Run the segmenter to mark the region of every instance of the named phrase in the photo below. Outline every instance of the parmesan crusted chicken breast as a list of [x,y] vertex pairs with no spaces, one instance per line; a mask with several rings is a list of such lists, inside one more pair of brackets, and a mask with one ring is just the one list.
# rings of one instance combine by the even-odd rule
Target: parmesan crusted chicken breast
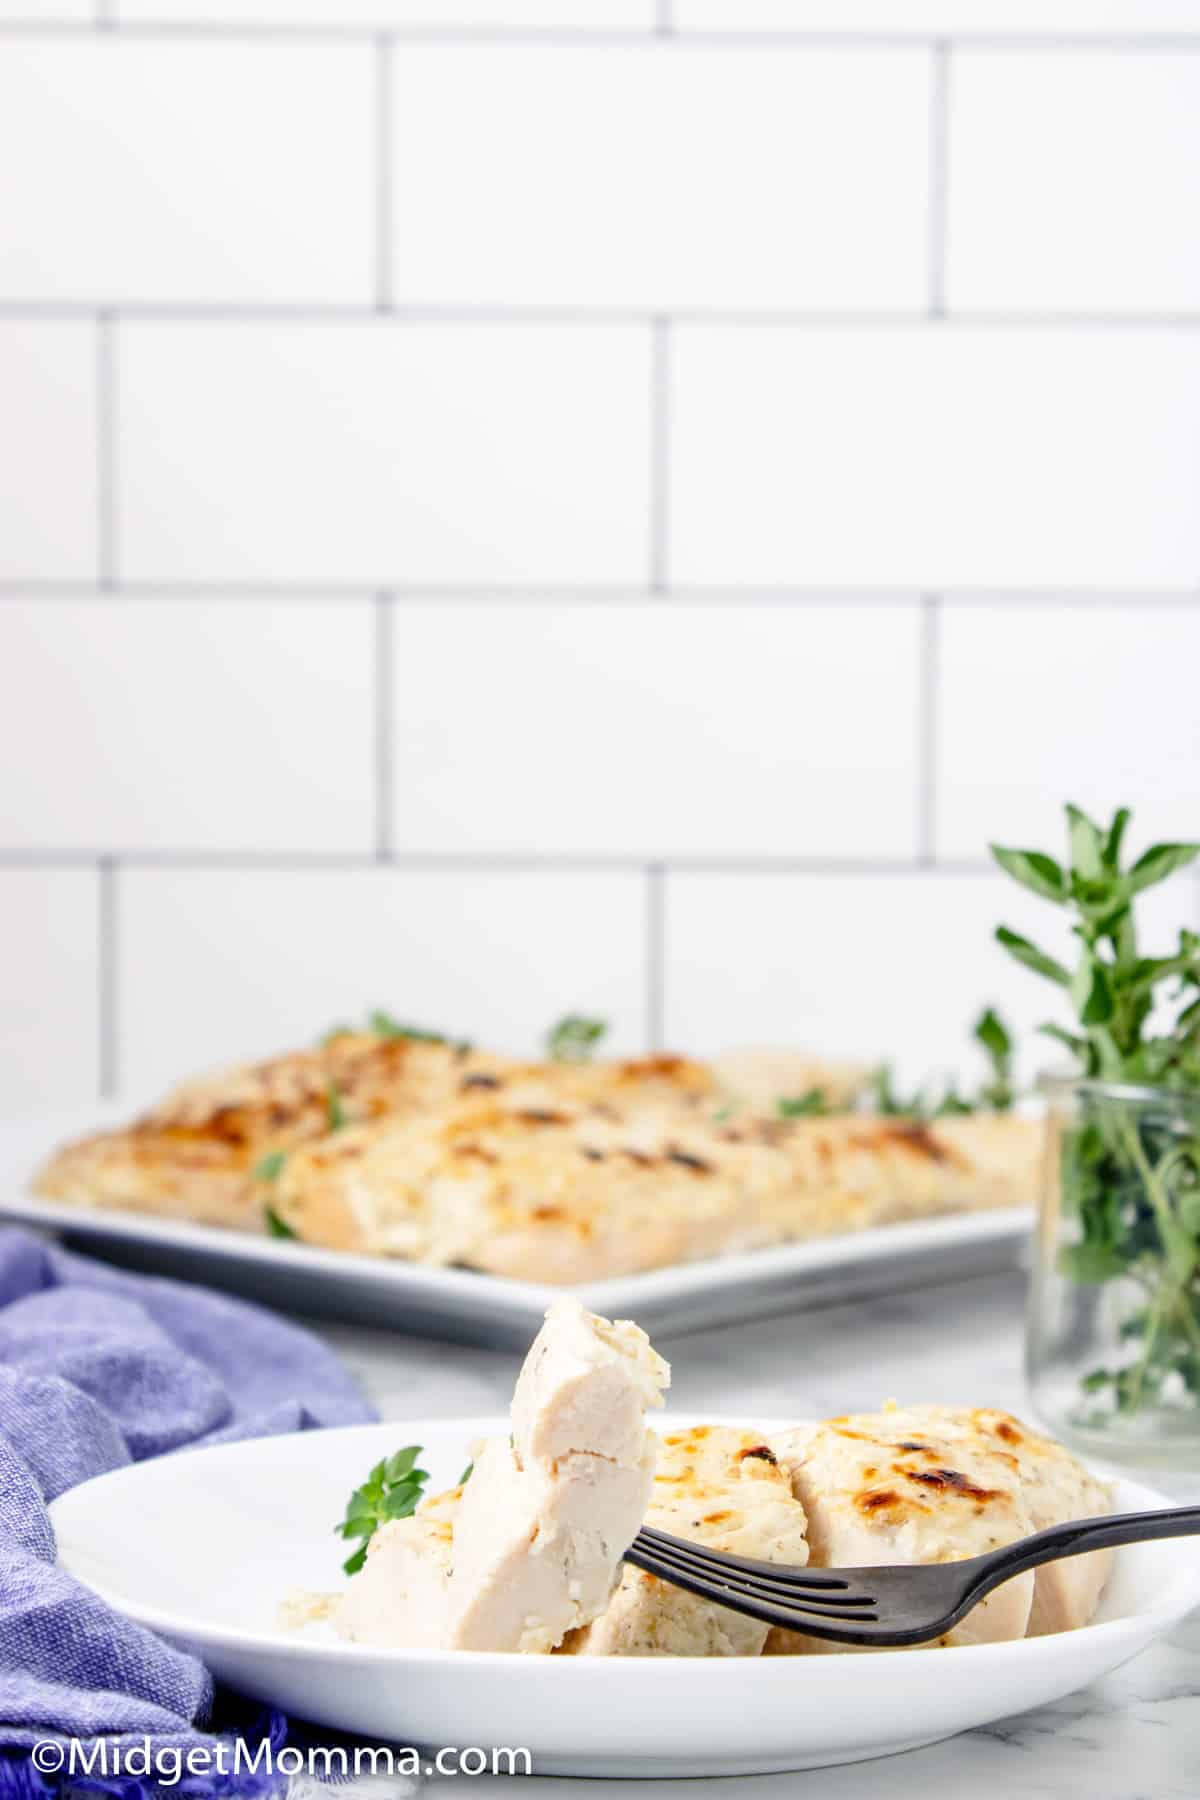
[[[808,1516],[810,1563],[824,1568],[966,1560],[1058,1521],[1110,1511],[1109,1492],[1059,1446],[1039,1437],[1010,1415],[986,1409],[921,1406],[836,1418],[774,1438],[772,1444]],[[1108,1570],[1110,1552],[1073,1560],[1092,1565],[1083,1575],[1063,1563],[1015,1577],[989,1595],[939,1642],[954,1645],[1024,1637],[1027,1633],[1081,1624],[1090,1616]],[[773,1628],[766,1644],[768,1653],[791,1654],[845,1648]]]
[[38,1192],[79,1206],[127,1209],[258,1232],[279,1225],[311,1244],[566,1285],[936,1214],[1029,1202],[1035,1185],[1038,1127],[1029,1120],[983,1115],[924,1123],[862,1115],[779,1118],[776,1099],[816,1091],[832,1105],[850,1103],[864,1071],[781,1051],[741,1051],[708,1064],[673,1055],[590,1063],[531,1063],[396,1029],[332,1034],[321,1046],[188,1083],[134,1125],[66,1146],[35,1179]]
[[957,1119],[925,1125],[859,1117],[713,1123],[658,1108],[627,1109],[536,1094],[527,1087],[458,1103],[439,1114],[340,1132],[290,1156],[272,1192],[272,1204],[291,1230],[310,1243],[442,1264],[459,1263],[497,1274],[556,1284],[581,1282],[885,1223],[1026,1200],[1033,1190],[1038,1144],[1037,1124],[1025,1120]]
[[628,1322],[609,1323],[565,1299],[551,1308],[522,1368],[512,1405],[512,1439],[489,1439],[477,1456],[470,1482],[404,1520],[385,1525],[371,1540],[366,1561],[332,1617],[337,1631],[352,1641],[539,1653],[551,1651],[570,1631],[586,1625],[608,1604],[624,1552],[642,1523],[654,1472],[657,1442],[645,1423],[646,1408],[658,1406],[670,1372],[639,1329]]
[[340,1032],[316,1048],[217,1073],[179,1087],[165,1101],[127,1129],[92,1136],[61,1149],[35,1180],[37,1192],[78,1205],[111,1207],[256,1231],[264,1230],[266,1186],[253,1175],[265,1157],[330,1136],[331,1126],[431,1113],[476,1086],[502,1079],[512,1060],[465,1050],[445,1043],[371,1033]]
[[[770,1447],[754,1432],[710,1425],[663,1436],[645,1523],[677,1536],[736,1554],[765,1561],[801,1565],[808,1561],[805,1512]],[[761,1653],[769,1629],[766,1625],[701,1598],[628,1565],[608,1606],[593,1623],[568,1635],[561,1650],[576,1655],[619,1655],[752,1656]]]

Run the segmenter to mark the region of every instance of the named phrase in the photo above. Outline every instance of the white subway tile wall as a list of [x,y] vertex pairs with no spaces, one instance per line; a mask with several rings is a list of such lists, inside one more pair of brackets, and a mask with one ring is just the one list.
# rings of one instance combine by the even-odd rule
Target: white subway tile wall
[[295,605],[281,601],[165,600],[151,596],[137,602],[100,597],[65,601],[14,600],[0,607],[0,664],[6,671],[6,703],[0,711],[0,766],[24,772],[11,791],[3,836],[10,847],[53,850],[358,851],[376,834],[375,731],[370,710],[361,704],[372,683],[377,613],[369,600]]
[[698,855],[915,857],[919,846],[920,683],[924,615],[919,603],[854,607],[751,606],[735,620],[722,608],[684,603],[655,607],[631,604],[404,605],[395,616],[395,842],[417,851],[621,855],[648,859]]
[[371,187],[374,62],[369,45],[151,40],[107,34],[10,42],[0,58],[0,290],[8,299],[210,303],[291,301],[366,304],[374,293],[375,213]]
[[[956,60],[949,92],[955,155],[949,188],[947,301],[952,309],[1036,309],[1067,314],[1094,309],[1116,312],[1177,313],[1200,310],[1200,257],[1196,253],[1196,228],[1180,230],[1180,222],[1200,219],[1200,55],[1149,51],[1125,58],[1107,48],[993,53],[964,49]],[[1007,154],[997,157],[994,146],[1006,137]]]
[[[0,1114],[151,1094],[192,1070],[304,1040],[377,1004],[469,1037],[528,1050],[568,1007],[610,1017],[618,1048],[778,1039],[924,1069],[969,1065],[968,1024],[992,1000],[1028,1035],[1052,1001],[991,942],[999,919],[1052,940],[1040,910],[989,868],[988,841],[1054,842],[1062,801],[1136,808],[1141,835],[1200,836],[1195,670],[1200,625],[1200,0],[615,0],[611,0],[0,0]],[[1160,939],[1200,913],[1188,875],[1151,899],[1147,922]]]
[[110,877],[94,868],[0,867],[0,914],[4,922],[3,1004],[0,1008],[0,1066],[6,1088],[4,1116],[66,1108],[94,1101],[102,1078],[101,986],[104,976],[99,937],[106,920],[105,893]]
[[535,1052],[547,1026],[566,1009],[602,1014],[611,1021],[614,1045],[633,1052],[646,1040],[649,992],[643,882],[635,872],[492,870],[418,870],[377,866],[370,869],[135,868],[121,871],[116,894],[119,928],[124,949],[115,996],[121,1079],[135,1095],[150,1094],[199,1067],[228,1061],[231,1051],[265,1055],[278,1046],[310,1042],[336,1024],[363,1020],[379,1004],[466,1038]]
[[366,315],[360,320],[123,321],[117,330],[119,570],[129,581],[219,583],[520,585],[567,582],[637,586],[647,581],[650,531],[646,494],[651,457],[651,338],[635,324],[426,322]]
[[[665,56],[650,42],[616,47],[414,46],[397,61],[392,152],[395,291],[400,301],[634,306],[654,309],[772,305],[922,311],[926,300],[930,58],[920,49],[869,51],[747,49],[722,55],[689,47]],[[437,180],[413,182],[409,170],[436,167]]]
[[0,317],[0,582],[33,578],[88,581],[96,577],[99,555],[99,443],[101,424],[97,407],[97,339],[95,329],[86,322]]

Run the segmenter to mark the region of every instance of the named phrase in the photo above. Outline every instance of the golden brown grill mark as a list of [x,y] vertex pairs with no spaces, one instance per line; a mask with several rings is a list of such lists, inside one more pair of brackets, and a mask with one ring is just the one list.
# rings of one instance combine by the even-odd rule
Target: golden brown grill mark
[[900,1495],[892,1490],[876,1489],[856,1495],[854,1503],[858,1508],[869,1516],[902,1503]]
[[712,1174],[713,1166],[700,1157],[684,1151],[675,1146],[669,1146],[666,1153],[666,1159],[671,1162],[683,1167],[696,1174]]
[[738,1452],[738,1461],[750,1458],[760,1459],[772,1465],[778,1466],[778,1459],[773,1451],[767,1445],[762,1444],[746,1448]]
[[982,1488],[961,1471],[941,1468],[927,1471],[914,1471],[896,1470],[913,1483],[942,1492],[951,1492],[982,1504],[998,1499],[1009,1498],[1002,1490]]

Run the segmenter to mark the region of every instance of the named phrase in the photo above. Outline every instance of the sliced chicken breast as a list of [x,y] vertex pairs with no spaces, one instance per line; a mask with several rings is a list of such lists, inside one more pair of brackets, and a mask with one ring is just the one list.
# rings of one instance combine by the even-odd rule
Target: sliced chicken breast
[[541,1653],[554,1649],[568,1631],[588,1624],[609,1602],[624,1551],[637,1533],[650,1495],[657,1442],[645,1424],[645,1408],[659,1404],[670,1373],[637,1326],[587,1315],[577,1301],[563,1300],[551,1308],[519,1376],[513,1404],[513,1436],[484,1444],[466,1487],[420,1509],[404,1531],[385,1528],[371,1541],[366,1561],[334,1615],[335,1628],[344,1636],[377,1643],[424,1643],[453,1648]]
[[[753,1431],[702,1426],[662,1438],[646,1523],[675,1535],[737,1554],[767,1561],[803,1565],[808,1557],[805,1514],[772,1450]],[[761,1651],[769,1629],[765,1625],[668,1584],[636,1568],[626,1567],[609,1605],[593,1623],[568,1635],[562,1651],[579,1655],[757,1656]]]
[[369,1542],[367,1561],[340,1598],[331,1615],[335,1631],[346,1640],[386,1647],[431,1648],[444,1644],[449,1633],[448,1582],[452,1564],[455,1527],[463,1490],[457,1487],[428,1499],[414,1516],[382,1524]]
[[[1012,1415],[990,1409],[975,1409],[971,1416],[975,1429],[1004,1447],[1017,1461],[1021,1491],[1036,1531],[1059,1523],[1107,1514],[1112,1511],[1112,1488],[1094,1476],[1062,1445],[1035,1432]],[[1112,1566],[1113,1551],[1103,1550],[1047,1564],[1035,1571],[1034,1595],[1027,1635],[1038,1636],[1077,1628],[1090,1622]]]
[[[821,1568],[958,1561],[993,1549],[1035,1530],[1033,1512],[1023,1492],[1018,1460],[991,1428],[970,1411],[942,1407],[890,1408],[880,1413],[839,1417],[771,1439],[809,1518],[810,1562]],[[1031,1572],[1003,1584],[939,1642],[953,1645],[1024,1637],[1030,1618],[1035,1586]],[[768,1653],[798,1653],[849,1648],[774,1629],[767,1643]]]

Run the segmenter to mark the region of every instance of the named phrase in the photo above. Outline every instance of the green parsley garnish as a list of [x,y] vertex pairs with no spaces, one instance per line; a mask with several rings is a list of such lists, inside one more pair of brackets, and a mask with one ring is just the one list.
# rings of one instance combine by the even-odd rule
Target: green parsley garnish
[[264,1210],[264,1215],[269,1235],[276,1238],[285,1239],[297,1239],[297,1234],[278,1214],[272,1207],[268,1206]]
[[287,1153],[282,1150],[276,1150],[263,1156],[252,1170],[252,1179],[272,1183],[279,1178],[287,1159]]
[[818,1088],[810,1088],[800,1095],[792,1097],[778,1097],[775,1108],[778,1117],[786,1119],[803,1117],[828,1116],[831,1110],[824,1092]]
[[1014,1097],[1011,1081],[1012,1041],[1010,1033],[995,1010],[988,1007],[972,1029],[972,1038],[984,1052],[989,1064],[990,1077],[974,1094],[962,1095],[952,1080],[939,1091],[929,1091],[924,1084],[908,1097],[896,1090],[890,1065],[884,1065],[873,1071],[868,1080],[868,1111],[881,1116],[924,1120],[965,1115],[987,1110],[1004,1111],[1011,1109]]
[[327,1088],[325,1097],[327,1128],[331,1132],[335,1132],[345,1127],[347,1119],[341,1095],[334,1084],[330,1082]]
[[474,1465],[473,1461],[468,1464],[459,1478],[457,1486],[461,1487],[465,1485],[473,1473]]
[[608,1022],[578,1014],[568,1014],[559,1020],[548,1032],[545,1041],[548,1056],[551,1061],[562,1063],[580,1063],[590,1061],[598,1045],[608,1031]]
[[345,1540],[361,1540],[359,1546],[343,1564],[344,1573],[351,1575],[361,1569],[365,1560],[367,1545],[379,1526],[392,1520],[410,1516],[415,1510],[428,1477],[427,1472],[415,1466],[421,1446],[407,1446],[375,1465],[362,1485],[353,1492],[347,1504],[345,1517],[333,1530]]
[[369,1028],[375,1034],[383,1037],[446,1045],[450,1040],[445,1034],[400,1022],[384,1009],[374,1009],[369,1016]]

